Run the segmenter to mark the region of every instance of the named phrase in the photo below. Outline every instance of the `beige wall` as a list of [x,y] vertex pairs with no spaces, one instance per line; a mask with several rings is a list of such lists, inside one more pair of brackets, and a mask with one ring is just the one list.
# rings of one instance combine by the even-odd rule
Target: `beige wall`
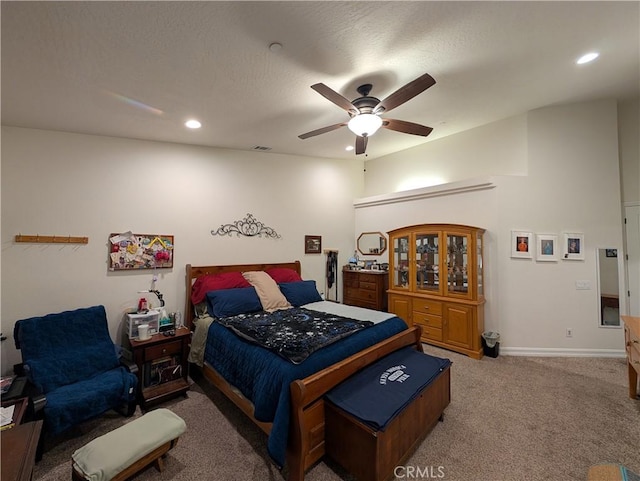
[[[520,116],[448,138],[446,145],[438,140],[413,149],[405,158],[412,158],[414,162],[403,162],[401,173],[392,157],[366,162],[366,181],[376,179],[376,192],[394,191],[403,178],[443,177],[453,181],[465,180],[465,168],[451,168],[451,159],[463,159],[470,166],[469,172],[475,175],[481,170],[478,164],[486,164],[485,174],[494,188],[484,190],[356,209],[355,233],[371,230],[386,231],[404,225],[434,222],[463,223],[486,228],[485,263],[487,297],[486,312],[486,328],[501,331],[504,352],[529,353],[622,354],[622,332],[618,329],[599,329],[596,278],[596,247],[622,248],[621,204],[618,150],[617,107],[613,100],[538,109]],[[584,261],[539,262],[509,257],[511,230],[524,230],[542,234],[556,234],[562,239],[562,232],[579,232],[585,234],[586,256]],[[576,280],[588,280],[593,288],[588,290],[575,290]],[[387,167],[396,172],[384,186],[383,181]],[[573,328],[573,338],[565,338],[565,328]],[[447,146],[454,146],[452,154],[447,154]]]
[[[110,233],[130,230],[134,232],[171,234],[175,236],[174,269],[158,271],[159,279],[155,286],[163,293],[170,311],[183,310],[185,297],[185,264],[223,264],[301,260],[304,278],[316,280],[319,290],[324,292],[324,254],[304,255],[305,234],[321,235],[323,248],[339,249],[341,263],[353,252],[353,198],[362,195],[363,179],[361,160],[340,161],[218,149],[8,127],[2,127],[2,332],[10,337],[2,346],[2,371],[6,373],[19,358],[13,346],[12,329],[16,319],[102,303],[106,307],[112,335],[116,340],[124,312],[135,306],[140,295],[137,291],[150,288],[154,271],[112,272],[107,271],[108,238]],[[211,230],[244,218],[248,212],[278,232],[281,239],[211,236]],[[89,236],[88,245],[16,244],[13,240],[18,233],[26,234]]]
[[624,203],[640,203],[640,102],[637,98],[636,100],[619,103],[618,110],[620,154],[622,197]]
[[[454,222],[486,227],[486,328],[501,331],[504,352],[521,353],[621,353],[621,330],[597,328],[595,248],[602,247],[622,248],[621,201],[638,201],[638,104],[603,101],[542,109],[429,143],[394,156],[366,162],[366,174],[361,160],[341,161],[237,151],[7,127],[2,127],[1,315],[3,333],[11,338],[2,345],[2,370],[5,374],[18,359],[11,336],[15,319],[96,304],[105,304],[113,337],[117,337],[123,313],[135,305],[139,290],[149,289],[154,272],[114,273],[107,271],[107,240],[109,233],[128,230],[174,234],[176,245],[174,269],[158,272],[157,288],[166,296],[168,310],[182,310],[185,297],[184,264],[218,264],[301,259],[304,278],[315,279],[323,292],[324,255],[304,255],[304,234],[322,235],[323,247],[340,250],[340,265],[354,252],[356,235],[364,231],[386,231],[404,225],[426,222]],[[526,229],[540,233],[584,232],[587,249],[586,261],[543,263],[510,259],[510,229]],[[456,183],[478,177],[489,180],[491,189],[371,207],[353,208],[354,199],[397,192],[434,178]],[[281,234],[281,239],[212,237],[210,230],[243,218],[248,212]],[[17,233],[89,236],[89,245],[74,246],[17,244],[12,241]],[[575,280],[590,280],[592,290],[575,291]],[[563,337],[567,326],[575,330],[573,339]]]

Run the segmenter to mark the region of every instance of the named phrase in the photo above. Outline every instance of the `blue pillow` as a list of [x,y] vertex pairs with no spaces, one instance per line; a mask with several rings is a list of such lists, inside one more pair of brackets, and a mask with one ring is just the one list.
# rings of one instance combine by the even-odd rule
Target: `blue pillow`
[[232,316],[245,313],[257,312],[262,310],[262,306],[256,291],[254,287],[248,287],[244,288],[237,288],[208,291],[206,294],[207,303],[209,315],[219,318]]
[[317,290],[315,280],[305,280],[296,282],[282,283],[279,284],[280,289],[289,303],[295,307],[299,307],[306,304],[323,300]]

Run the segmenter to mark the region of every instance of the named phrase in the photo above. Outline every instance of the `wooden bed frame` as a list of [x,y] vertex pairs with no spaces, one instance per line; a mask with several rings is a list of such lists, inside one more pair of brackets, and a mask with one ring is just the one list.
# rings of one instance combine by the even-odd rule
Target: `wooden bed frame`
[[[294,381],[291,385],[291,419],[286,461],[289,481],[302,481],[307,470],[325,455],[324,423],[325,419],[324,394],[335,386],[366,366],[394,351],[413,344],[417,350],[424,352],[420,340],[421,328],[412,327],[324,369],[304,379]],[[300,274],[301,266],[299,261],[287,263],[230,265],[222,266],[186,266],[186,289],[185,324],[193,330],[194,309],[190,300],[191,289],[195,279],[203,275],[230,272],[262,271],[272,268],[291,268]],[[206,362],[201,371],[205,378],[222,392],[266,433],[271,431],[271,423],[258,422],[253,415],[253,405]],[[446,391],[451,388],[447,384]]]

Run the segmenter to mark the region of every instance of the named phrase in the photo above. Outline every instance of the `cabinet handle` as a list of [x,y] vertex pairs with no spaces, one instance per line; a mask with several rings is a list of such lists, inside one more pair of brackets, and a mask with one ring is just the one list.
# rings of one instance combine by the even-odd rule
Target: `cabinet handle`
[[162,352],[164,355],[167,351],[165,347],[162,351]]
[[638,344],[640,341],[636,339],[635,339],[631,341],[633,342],[632,343]]

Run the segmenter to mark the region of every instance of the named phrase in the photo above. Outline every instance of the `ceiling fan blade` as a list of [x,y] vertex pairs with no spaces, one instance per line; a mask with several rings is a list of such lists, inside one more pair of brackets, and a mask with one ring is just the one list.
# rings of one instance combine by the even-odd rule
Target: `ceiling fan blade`
[[355,114],[359,113],[358,109],[347,99],[324,84],[318,83],[311,86],[311,88],[323,96],[336,105],[340,107],[348,112]]
[[374,113],[387,112],[397,107],[434,85],[437,82],[430,75],[425,73],[425,74],[402,87],[381,101],[374,109]]
[[362,154],[366,152],[366,147],[368,142],[368,138],[367,136],[363,137],[359,136],[356,136],[356,138],[355,151],[356,155]]
[[328,126],[312,131],[297,136],[301,139],[305,139],[335,130],[346,125],[347,125],[346,121],[341,123],[335,124]]
[[383,119],[382,127],[392,130],[400,132],[414,135],[427,136],[432,132],[433,128],[410,122],[400,120],[388,119]]

